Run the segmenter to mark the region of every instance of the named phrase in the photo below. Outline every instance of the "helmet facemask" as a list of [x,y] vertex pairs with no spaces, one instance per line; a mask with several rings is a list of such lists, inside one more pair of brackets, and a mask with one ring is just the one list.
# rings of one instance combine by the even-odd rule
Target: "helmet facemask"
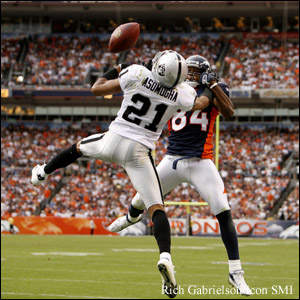
[[202,72],[201,72],[199,68],[192,67],[188,67],[188,71],[186,80],[185,82],[194,88],[196,88],[199,84],[200,77]]

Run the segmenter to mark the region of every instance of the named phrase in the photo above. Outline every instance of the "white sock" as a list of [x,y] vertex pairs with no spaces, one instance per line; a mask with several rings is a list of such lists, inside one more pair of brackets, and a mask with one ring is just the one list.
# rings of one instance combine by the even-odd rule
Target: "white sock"
[[240,270],[242,269],[240,260],[229,260],[229,273],[233,273],[235,271]]
[[166,258],[167,259],[171,262],[172,261],[171,258],[171,254],[167,252],[162,252],[160,255],[160,259]]

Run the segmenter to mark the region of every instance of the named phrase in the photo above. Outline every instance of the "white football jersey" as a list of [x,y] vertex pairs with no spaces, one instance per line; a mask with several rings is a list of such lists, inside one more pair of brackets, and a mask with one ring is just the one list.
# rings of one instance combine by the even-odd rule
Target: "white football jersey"
[[123,93],[123,100],[119,111],[116,118],[111,124],[108,129],[120,135],[136,141],[146,146],[151,149],[155,148],[154,143],[158,140],[165,125],[168,121],[178,110],[187,111],[191,110],[197,96],[195,89],[183,82],[172,89],[161,86],[159,82],[155,80],[150,70],[143,66],[134,64],[121,71],[119,75],[119,80]]

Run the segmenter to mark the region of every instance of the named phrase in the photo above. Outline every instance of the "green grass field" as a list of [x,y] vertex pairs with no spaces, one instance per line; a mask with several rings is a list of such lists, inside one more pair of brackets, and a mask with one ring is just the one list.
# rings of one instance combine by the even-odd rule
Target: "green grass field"
[[[70,236],[2,235],[1,242],[1,299],[138,299],[170,299],[166,296],[161,294],[161,277],[156,267],[159,257],[157,245],[153,236],[139,237],[95,236]],[[246,297],[229,294],[235,292],[228,283],[228,269],[226,252],[220,238],[184,237],[172,237],[172,256],[175,267],[177,282],[180,287],[180,292],[175,299],[241,299]],[[240,254],[247,282],[250,287],[255,289],[255,294],[249,298],[255,299],[299,299],[299,240],[258,239],[239,238]]]

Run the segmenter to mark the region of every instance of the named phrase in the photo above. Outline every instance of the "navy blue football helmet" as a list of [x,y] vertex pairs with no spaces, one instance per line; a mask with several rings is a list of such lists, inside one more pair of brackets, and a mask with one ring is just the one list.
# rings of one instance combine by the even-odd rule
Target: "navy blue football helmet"
[[206,72],[210,72],[210,65],[207,59],[199,55],[193,55],[186,59],[186,61],[188,69],[188,73],[186,81],[188,84],[195,88],[199,85],[199,81],[201,73]]

